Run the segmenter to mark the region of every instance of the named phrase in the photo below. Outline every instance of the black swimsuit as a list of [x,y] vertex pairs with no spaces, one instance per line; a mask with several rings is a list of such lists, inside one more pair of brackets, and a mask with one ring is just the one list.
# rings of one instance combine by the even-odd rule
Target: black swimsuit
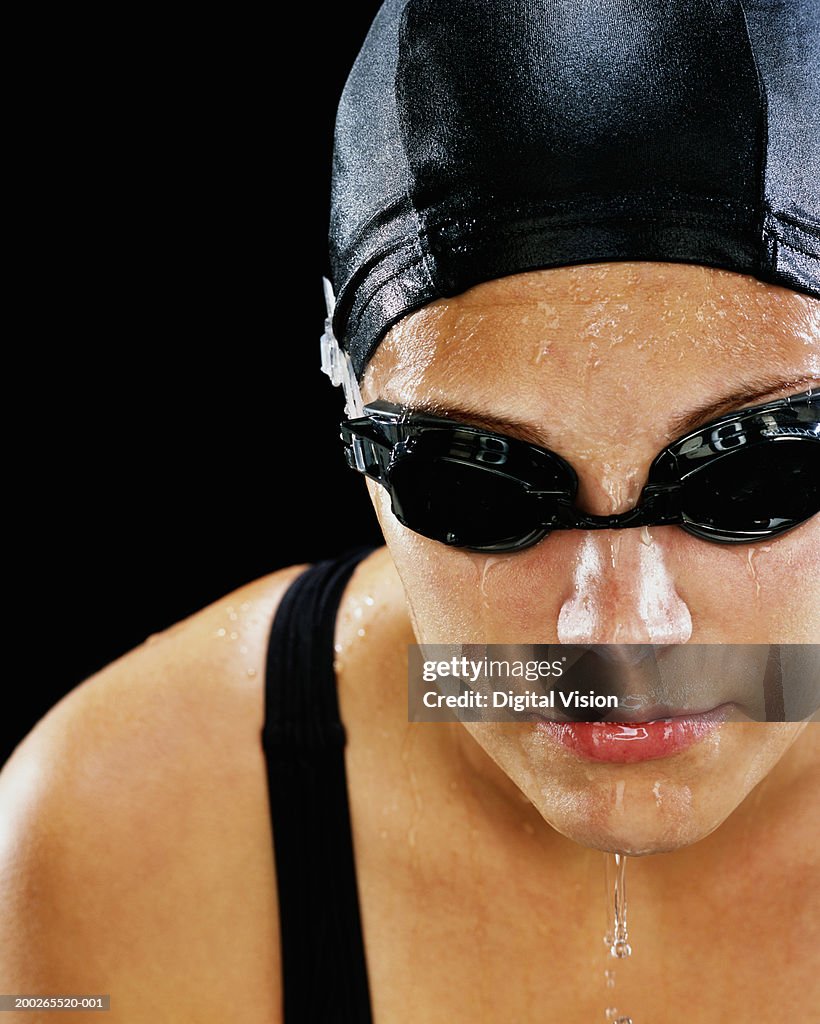
[[367,547],[312,566],[293,582],[281,600],[272,624],[266,666],[266,714],[262,737],[266,757],[279,898],[283,996],[285,1024],[371,1024],[371,1014],[366,962],[361,927],[344,758],[345,731],[339,715],[334,666],[334,627],[342,592],[357,564],[373,549]]

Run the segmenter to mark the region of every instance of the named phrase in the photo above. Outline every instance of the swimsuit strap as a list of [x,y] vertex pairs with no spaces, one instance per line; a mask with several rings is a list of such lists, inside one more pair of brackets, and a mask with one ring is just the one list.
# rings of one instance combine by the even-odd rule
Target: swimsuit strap
[[279,903],[284,1015],[285,1024],[371,1024],[370,998],[359,907],[344,758],[346,734],[339,715],[334,664],[334,633],[337,610],[344,588],[359,562],[373,549],[359,549],[310,567],[289,586],[282,599],[272,623],[267,656],[265,721],[262,738],[267,764]]

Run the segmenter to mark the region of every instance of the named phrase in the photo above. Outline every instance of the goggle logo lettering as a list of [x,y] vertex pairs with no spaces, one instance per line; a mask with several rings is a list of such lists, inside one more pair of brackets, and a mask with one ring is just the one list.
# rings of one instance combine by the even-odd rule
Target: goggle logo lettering
[[775,426],[761,431],[762,436],[771,437],[782,435],[788,435],[805,437],[810,438],[820,438],[820,433],[817,429],[798,427],[779,427]]
[[747,438],[741,423],[737,422],[733,422],[722,427],[716,428],[711,434],[711,444],[714,450],[719,451],[726,451],[731,450],[747,443]]

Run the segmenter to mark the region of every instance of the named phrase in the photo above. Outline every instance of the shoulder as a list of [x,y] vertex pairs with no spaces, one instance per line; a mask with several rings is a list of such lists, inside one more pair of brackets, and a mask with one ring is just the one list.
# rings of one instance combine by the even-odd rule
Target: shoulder
[[382,674],[388,666],[385,662],[405,665],[406,657],[406,644],[413,639],[404,589],[388,550],[383,547],[374,551],[357,566],[344,592],[337,614],[335,634],[337,657],[337,671],[341,672],[339,683],[344,683],[344,674],[348,667],[354,667],[357,674],[373,669]]
[[384,774],[385,766],[393,761],[392,754],[401,740],[407,719],[407,667],[408,645],[415,642],[408,603],[402,583],[388,550],[382,547],[360,563],[350,580],[339,606],[335,631],[335,665],[340,711],[348,739],[346,759],[349,776],[359,779],[358,792],[370,792],[363,780],[372,780]]
[[[250,583],[148,640],[74,689],[37,724],[0,772],[0,903],[0,991],[96,991],[108,979],[130,1021],[171,1019],[183,1011],[190,1019],[219,1020],[229,1011],[218,1001],[237,981],[235,972],[256,966],[255,1008],[244,1019],[266,1019],[259,1006],[276,999],[277,969],[265,963],[275,945],[276,917],[248,913],[274,885],[264,760],[259,738],[264,716],[264,672],[270,623],[284,591],[306,566],[293,566]],[[157,1001],[173,982],[175,1010],[143,998],[153,984]],[[203,982],[221,962],[222,978],[201,992]],[[242,1010],[234,1001],[229,1016]]]

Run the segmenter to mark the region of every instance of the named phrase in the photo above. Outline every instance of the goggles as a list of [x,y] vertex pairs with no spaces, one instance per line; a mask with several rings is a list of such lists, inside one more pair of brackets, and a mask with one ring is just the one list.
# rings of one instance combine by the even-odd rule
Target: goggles
[[364,415],[342,422],[341,433],[349,465],[382,485],[389,493],[393,513],[406,528],[444,544],[484,552],[514,552],[534,545],[554,530],[630,528],[673,524],[704,540],[733,544],[754,542],[781,535],[820,512],[820,389],[807,392],[727,414],[673,441],[654,458],[637,506],[624,514],[593,516],[574,507],[579,478],[570,463],[553,451],[522,440],[378,400],[364,407]]

